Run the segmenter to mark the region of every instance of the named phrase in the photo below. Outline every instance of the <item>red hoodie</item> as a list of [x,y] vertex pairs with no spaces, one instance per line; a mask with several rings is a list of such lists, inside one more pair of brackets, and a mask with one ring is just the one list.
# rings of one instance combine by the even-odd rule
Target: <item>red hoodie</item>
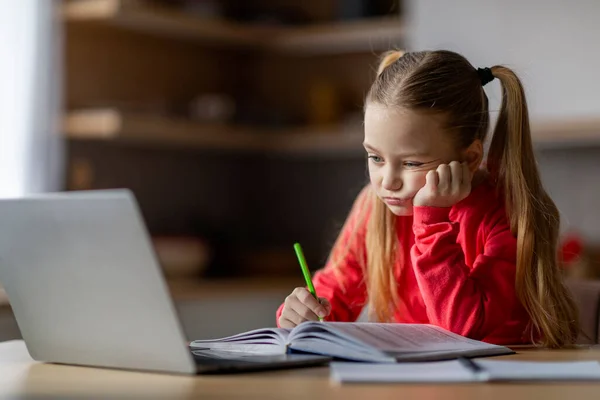
[[[400,245],[398,260],[394,266],[394,275],[397,281],[399,304],[393,316],[395,322],[433,324],[467,337],[497,344],[518,344],[532,341],[525,328],[531,320],[515,294],[516,239],[510,231],[503,200],[491,182],[484,182],[473,189],[468,197],[451,208],[414,207],[414,216],[398,217],[397,232]],[[335,274],[331,262],[315,274],[313,280],[318,296],[329,299],[332,309],[327,321],[355,321],[367,301],[367,295],[363,272],[358,255],[364,254],[366,222],[359,220],[361,206],[365,202],[358,198],[341,233],[342,241],[332,252],[343,255],[347,243],[351,247],[345,256],[340,274]],[[282,312],[283,304],[277,312],[277,321]],[[354,226],[361,224],[353,235]],[[403,267],[401,260],[406,260]]]

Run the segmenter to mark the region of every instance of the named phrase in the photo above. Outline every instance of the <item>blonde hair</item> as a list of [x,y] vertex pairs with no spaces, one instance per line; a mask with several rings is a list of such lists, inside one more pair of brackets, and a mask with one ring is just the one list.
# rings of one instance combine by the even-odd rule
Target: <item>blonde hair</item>
[[[530,335],[541,338],[541,345],[556,347],[575,342],[579,331],[577,308],[563,283],[557,260],[557,244],[559,232],[559,214],[557,208],[542,186],[533,151],[527,106],[522,84],[513,71],[503,66],[493,66],[491,70],[492,75],[499,80],[502,88],[502,104],[491,142],[487,163],[491,176],[496,179],[500,192],[504,193],[506,210],[511,230],[517,237],[516,290],[519,299],[531,318]],[[458,147],[465,148],[478,139],[484,142],[489,128],[488,100],[476,69],[461,55],[448,51],[410,52],[405,54],[396,51],[385,54],[380,63],[377,76],[367,96],[366,104],[373,103],[391,107],[427,110],[445,115],[446,128],[453,136]],[[387,206],[372,193],[368,193],[369,221],[365,235],[366,253],[366,281],[371,315],[382,321],[390,321],[398,301],[398,290],[393,268],[399,255],[395,223],[396,219]]]

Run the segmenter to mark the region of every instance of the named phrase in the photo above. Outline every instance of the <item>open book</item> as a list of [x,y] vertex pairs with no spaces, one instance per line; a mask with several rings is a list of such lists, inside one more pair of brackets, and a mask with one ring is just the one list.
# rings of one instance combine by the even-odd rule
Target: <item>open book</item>
[[511,349],[466,338],[432,325],[414,324],[353,323],[337,322],[304,322],[293,329],[269,328],[255,330],[225,338],[212,340],[197,340],[190,344],[191,349],[206,355],[211,353],[236,352],[268,355],[292,352],[300,352],[324,355],[344,360],[389,363],[400,361],[426,361],[450,359],[460,357],[488,356],[514,353]]

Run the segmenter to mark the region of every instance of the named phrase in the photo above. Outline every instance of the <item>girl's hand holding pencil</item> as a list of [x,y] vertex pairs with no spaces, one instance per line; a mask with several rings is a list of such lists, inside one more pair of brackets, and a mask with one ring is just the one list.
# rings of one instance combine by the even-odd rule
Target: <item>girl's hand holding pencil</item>
[[283,310],[279,320],[280,327],[285,328],[292,328],[306,321],[316,321],[329,315],[331,308],[330,304],[327,299],[323,298],[315,299],[309,291],[303,287],[297,287],[285,300]]
[[284,306],[279,321],[279,325],[283,328],[292,328],[306,321],[313,321],[322,320],[330,314],[331,310],[331,305],[327,299],[317,297],[303,253],[299,244],[295,244],[294,246],[308,289],[303,287],[295,288],[293,292],[285,299]]

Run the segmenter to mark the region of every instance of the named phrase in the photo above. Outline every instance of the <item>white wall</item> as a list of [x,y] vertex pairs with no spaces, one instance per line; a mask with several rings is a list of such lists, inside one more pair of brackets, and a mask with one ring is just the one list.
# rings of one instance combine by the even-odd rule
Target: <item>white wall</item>
[[[542,119],[581,116],[600,115],[600,50],[600,1],[590,0],[407,0],[408,48],[414,50],[445,48],[456,51],[466,56],[476,67],[503,64],[515,69],[524,81],[530,105],[532,119]],[[499,98],[496,84],[491,97]]]
[[0,13],[0,97],[0,197],[13,197],[30,193],[59,190],[62,185],[62,140],[58,131],[61,105],[60,82],[58,64],[62,55],[59,49],[61,24],[57,17],[56,10],[57,0],[20,0],[16,2],[7,2]]

